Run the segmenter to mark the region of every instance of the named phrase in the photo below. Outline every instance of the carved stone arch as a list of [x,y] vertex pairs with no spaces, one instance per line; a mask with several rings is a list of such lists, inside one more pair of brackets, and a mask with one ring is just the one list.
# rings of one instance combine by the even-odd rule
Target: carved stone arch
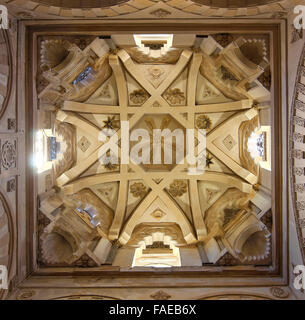
[[7,31],[3,29],[0,29],[0,41],[1,47],[2,49],[4,45],[5,50],[1,51],[1,55],[5,56],[1,62],[6,70],[2,70],[7,74],[3,74],[2,73],[0,74],[7,78],[6,86],[6,91],[4,96],[3,97],[3,101],[0,100],[0,119],[1,119],[5,112],[11,95],[12,84],[13,68],[12,59],[12,55],[9,36]]
[[[3,257],[0,257],[0,264],[4,265],[7,267],[8,271],[8,276],[10,275],[12,262],[13,258],[14,238],[14,231],[13,220],[10,207],[5,197],[1,191],[0,192],[0,229],[5,231],[4,232],[0,239],[0,242],[3,238],[4,240],[4,246],[6,246],[7,255]],[[5,292],[4,290],[0,290],[0,301],[4,296]],[[4,239],[6,238],[7,240]]]
[[[176,205],[172,205],[170,208],[165,206],[162,201],[158,198],[156,198],[155,201],[159,206],[159,209],[165,213],[164,222],[170,222],[177,223],[181,229],[185,240],[188,244],[196,242],[196,238],[194,236],[194,232],[192,226],[187,218],[183,213]],[[129,240],[133,231],[137,225],[141,222],[154,222],[154,219],[147,209],[143,215],[141,204],[145,203],[145,199],[136,209],[129,218],[125,224],[119,238],[119,242],[122,244],[126,244]]]
[[256,6],[260,6],[279,2],[278,0],[245,0],[241,1],[229,0],[218,1],[214,0],[191,0],[196,3],[197,3],[216,8],[244,8]]
[[81,294],[77,295],[73,295],[61,296],[49,299],[50,300],[121,300],[121,299],[113,297],[101,295],[90,295]]
[[79,8],[86,9],[93,8],[108,7],[120,4],[120,5],[129,0],[102,0],[98,1],[94,0],[87,0],[85,1],[75,0],[72,2],[68,0],[35,0],[34,2],[49,6],[53,6],[67,8]]
[[[291,161],[289,161],[290,179],[292,202],[295,219],[296,229],[303,261],[305,265],[305,237],[303,236],[302,227],[304,230],[304,225],[301,212],[305,209],[304,202],[301,200],[304,193],[302,179],[304,178],[305,168],[305,159],[300,159],[296,160],[298,157],[298,144],[302,143],[295,138],[301,134],[303,138],[302,125],[305,120],[303,116],[305,109],[305,100],[301,100],[304,93],[302,78],[305,72],[305,69],[303,65],[305,57],[305,45],[304,47],[299,61],[293,97],[291,107],[290,124],[289,135],[290,133],[289,146],[289,153],[291,156]],[[298,120],[301,124],[296,123],[296,117]]]
[[245,229],[236,239],[233,246],[235,251],[238,255],[240,260],[244,261],[256,259],[258,260],[263,259],[269,255],[270,245],[270,232],[263,230],[261,225],[257,224],[252,224]]
[[[126,246],[138,247],[141,242],[145,241],[145,238],[149,238],[152,239],[151,243],[152,245],[154,238],[152,234],[157,233],[161,235],[156,241],[163,242],[173,243],[177,246],[185,246],[186,244],[185,240],[183,236],[181,228],[178,224],[174,223],[142,223],[137,225],[133,231],[130,239]],[[162,212],[157,212],[160,213]]]
[[275,300],[265,295],[255,295],[251,293],[247,294],[248,293],[242,293],[230,294],[224,293],[222,294],[210,295],[199,298],[198,300]]

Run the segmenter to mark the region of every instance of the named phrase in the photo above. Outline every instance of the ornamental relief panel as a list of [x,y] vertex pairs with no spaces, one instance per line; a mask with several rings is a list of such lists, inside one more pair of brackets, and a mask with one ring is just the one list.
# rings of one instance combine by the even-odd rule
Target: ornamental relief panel
[[6,140],[1,138],[0,143],[0,150],[1,170],[0,172],[12,170],[17,168],[17,140],[11,138]]

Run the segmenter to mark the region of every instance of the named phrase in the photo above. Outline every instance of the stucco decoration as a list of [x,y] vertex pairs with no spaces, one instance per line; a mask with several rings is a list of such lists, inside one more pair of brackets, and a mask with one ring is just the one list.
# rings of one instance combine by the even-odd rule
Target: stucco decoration
[[9,34],[6,30],[0,29],[0,39],[1,57],[0,80],[0,119],[4,114],[8,104],[11,92],[12,84],[12,77],[13,69],[12,60],[12,56],[10,44]]

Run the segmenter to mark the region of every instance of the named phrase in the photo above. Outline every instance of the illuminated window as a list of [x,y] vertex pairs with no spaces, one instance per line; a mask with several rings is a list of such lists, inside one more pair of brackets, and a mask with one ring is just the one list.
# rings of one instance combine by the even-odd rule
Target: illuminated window
[[34,163],[37,169],[38,169],[38,173],[41,173],[52,168],[52,160],[55,160],[60,146],[58,142],[57,144],[56,138],[52,136],[52,132],[51,129],[45,129],[43,130],[39,130],[36,132],[34,145],[35,150],[34,157]]
[[161,53],[162,54],[169,50],[171,48],[173,41],[173,34],[141,34],[137,35],[135,34],[133,35],[137,46],[146,54],[150,54],[157,55]]
[[166,267],[181,266],[180,254],[179,249],[174,244],[166,245],[162,242],[155,242],[151,245],[148,245],[143,248],[137,248],[135,251],[132,267],[140,267],[138,266],[147,267],[154,267],[159,268]]
[[254,159],[257,164],[258,162],[261,167],[270,171],[271,169],[271,130],[270,126],[261,126],[260,129],[256,130],[252,132],[248,140],[247,147],[248,147],[248,151],[253,159]]

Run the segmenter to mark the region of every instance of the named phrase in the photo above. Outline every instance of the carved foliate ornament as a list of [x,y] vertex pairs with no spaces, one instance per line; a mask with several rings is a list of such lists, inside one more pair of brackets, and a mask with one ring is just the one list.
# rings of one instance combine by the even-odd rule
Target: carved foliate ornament
[[16,168],[17,164],[17,146],[16,141],[12,141],[6,140],[1,146],[1,161],[3,168],[7,170],[10,169]]
[[130,186],[130,191],[132,195],[136,198],[142,198],[146,195],[147,189],[143,183],[141,182],[136,182]]
[[164,79],[165,77],[165,71],[161,66],[157,65],[149,67],[146,71],[146,76],[147,80],[149,80],[156,89]]
[[155,10],[149,13],[152,15],[156,17],[157,18],[164,18],[172,14],[171,13],[171,12],[168,11],[160,8],[160,9]]
[[282,299],[285,299],[289,297],[289,292],[284,289],[280,287],[271,287],[270,290],[271,293],[274,297]]
[[199,129],[203,129],[207,130],[211,129],[212,125],[212,121],[211,120],[208,116],[204,115],[201,115],[197,117],[196,122],[196,127]]
[[164,97],[173,105],[182,104],[185,100],[185,96],[183,92],[178,88],[173,88],[175,89],[169,89],[165,92]]
[[174,180],[170,185],[169,192],[175,197],[179,197],[183,195],[183,194],[187,192],[187,183],[183,180]]
[[16,191],[16,179],[14,178],[7,181],[7,192],[11,192]]
[[167,299],[171,298],[171,296],[165,292],[161,290],[160,290],[155,293],[151,295],[151,298],[155,300],[169,300]]
[[154,66],[155,67],[151,67],[148,69],[151,79],[156,80],[158,80],[164,73],[164,69],[163,71],[160,67]]
[[133,103],[138,104],[143,104],[149,97],[148,93],[143,89],[137,89],[139,90],[135,90],[129,94],[130,98],[130,99]]

